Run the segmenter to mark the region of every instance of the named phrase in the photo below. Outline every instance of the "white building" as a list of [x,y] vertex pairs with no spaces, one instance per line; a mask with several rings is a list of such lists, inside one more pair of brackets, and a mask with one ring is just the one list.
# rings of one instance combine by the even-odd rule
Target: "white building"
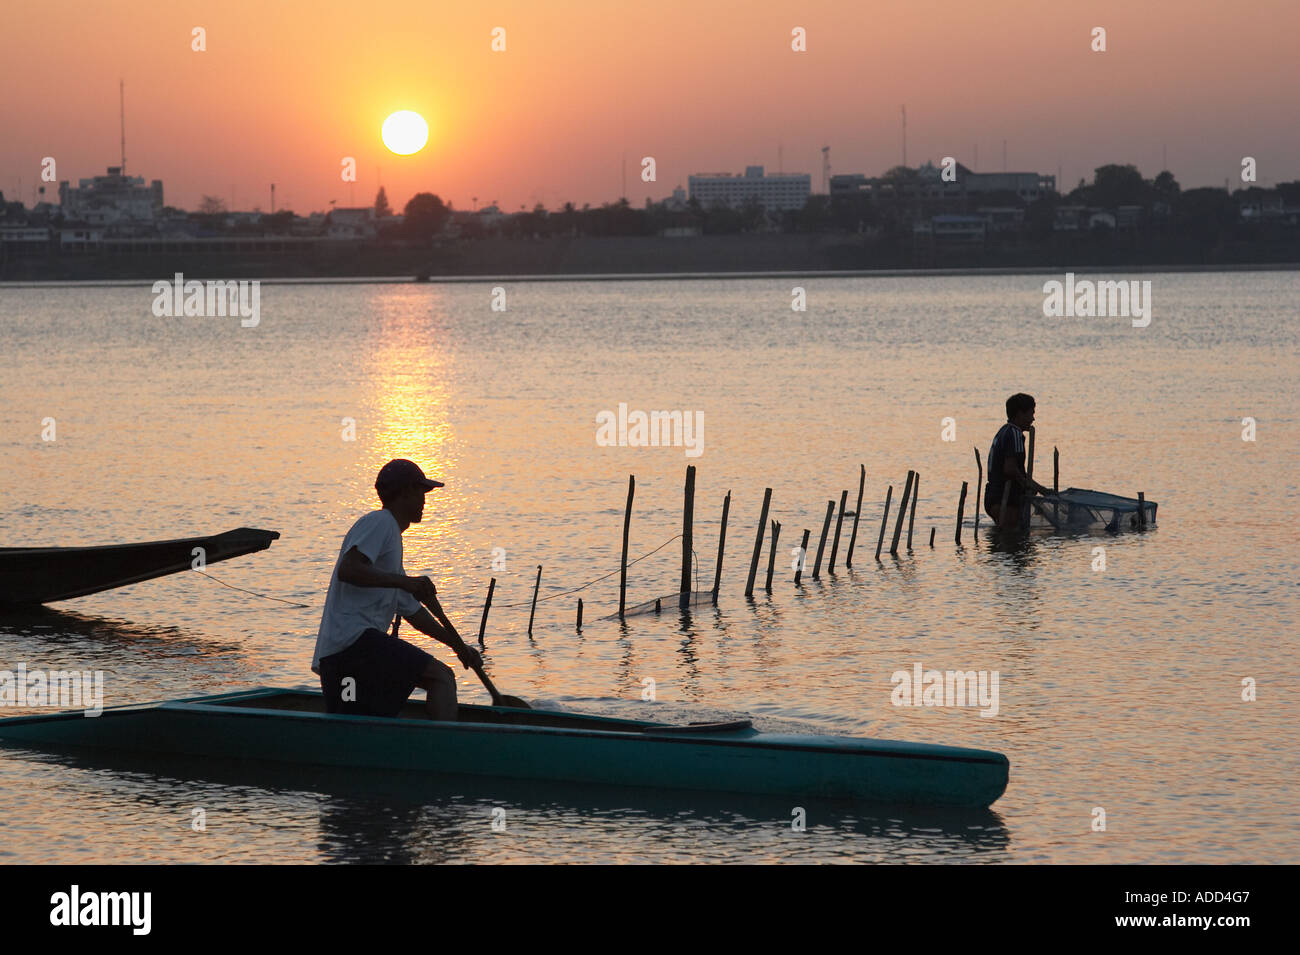
[[810,195],[811,179],[810,174],[787,174],[765,175],[763,166],[747,166],[743,177],[727,173],[692,175],[688,177],[689,195],[706,209],[719,202],[731,208],[741,208],[749,199],[755,199],[768,211],[803,209]]
[[474,213],[485,227],[496,227],[508,217],[502,213],[497,205],[493,204],[478,210]]
[[60,230],[60,246],[63,251],[92,251],[97,248],[104,238],[102,229],[76,228],[66,228]]
[[260,225],[264,214],[260,212],[228,212],[223,220],[227,229],[239,227]]
[[95,224],[107,224],[151,221],[163,208],[163,182],[155,179],[146,187],[144,177],[130,177],[123,174],[121,167],[109,167],[106,175],[80,179],[77,188],[71,188],[67,180],[59,183],[60,204],[65,218]]
[[982,243],[986,238],[989,228],[989,222],[982,216],[954,215],[937,215],[925,220],[920,220],[913,225],[913,234],[915,238],[950,244],[963,244]]
[[1056,192],[1056,183],[1055,176],[1030,172],[1001,172],[979,173],[965,171],[964,180],[966,192],[972,194],[1013,193],[1025,203],[1031,203],[1048,197]]
[[52,232],[49,227],[23,226],[14,225],[6,226],[0,225],[0,247],[6,251],[20,254],[24,252],[38,252],[49,248]]
[[832,199],[867,194],[872,200],[897,199],[912,201],[941,200],[959,200],[965,197],[976,198],[993,194],[1013,194],[1027,205],[1056,193],[1055,176],[1029,172],[1007,172],[977,173],[958,163],[954,166],[954,179],[944,180],[942,168],[928,161],[915,169],[915,175],[898,178],[868,177],[862,174],[841,174],[830,177],[829,190]]
[[319,236],[325,233],[327,229],[327,214],[320,212],[313,212],[305,217],[295,215],[290,226],[290,233],[295,236]]
[[331,239],[369,239],[375,237],[377,230],[373,207],[359,207],[355,208],[335,208],[328,215],[328,223],[327,237]]
[[1281,219],[1285,214],[1284,200],[1281,195],[1254,195],[1238,200],[1239,214],[1241,220],[1249,222],[1258,222],[1273,219]]
[[666,210],[676,212],[683,211],[687,208],[688,197],[686,191],[679,186],[673,189],[671,196],[663,201],[663,205]]
[[1060,205],[1055,210],[1053,227],[1054,231],[1061,231],[1076,232],[1081,230],[1081,220],[1087,215],[1087,207],[1080,205]]
[[975,212],[988,223],[988,232],[1000,232],[1017,231],[1023,228],[1025,215],[1025,210],[1020,207],[979,207]]

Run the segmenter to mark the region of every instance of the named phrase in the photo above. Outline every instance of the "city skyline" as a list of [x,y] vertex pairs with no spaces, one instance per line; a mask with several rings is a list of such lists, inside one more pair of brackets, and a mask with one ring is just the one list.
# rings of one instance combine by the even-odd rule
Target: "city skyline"
[[[276,207],[305,212],[371,204],[381,183],[397,212],[415,192],[433,191],[457,208],[602,205],[625,195],[634,206],[665,198],[691,175],[749,167],[810,174],[814,192],[822,192],[821,147],[830,146],[831,172],[878,175],[904,159],[900,107],[907,105],[907,165],[949,156],[982,173],[1005,169],[1057,175],[1063,193],[1104,163],[1131,163],[1152,179],[1166,164],[1184,187],[1233,185],[1243,156],[1257,159],[1259,186],[1299,178],[1300,130],[1290,93],[1300,76],[1285,41],[1300,24],[1300,9],[1270,0],[1254,7],[1251,45],[1223,42],[1242,26],[1237,15],[1208,3],[1094,4],[1086,14],[1040,9],[1018,0],[928,14],[897,4],[866,18],[843,2],[801,8],[664,5],[642,12],[573,3],[561,14],[508,5],[487,15],[433,12],[411,2],[388,3],[369,26],[309,15],[310,6],[293,0],[272,11],[242,1],[211,10],[151,12],[141,0],[86,12],[59,0],[37,11],[14,10],[15,36],[35,36],[72,10],[94,43],[25,44],[10,58],[0,189],[31,206],[45,156],[56,158],[58,181],[88,178],[119,162],[118,80],[126,81],[127,173],[165,181],[169,204],[193,210],[209,194],[240,210],[270,207],[270,183],[276,183]],[[380,142],[381,121],[398,108],[416,110],[431,124],[429,144],[413,156],[394,156]],[[640,181],[641,157],[656,158],[657,182]],[[1093,26],[1107,29],[1107,51],[1090,50]],[[357,183],[340,181],[340,162],[356,159]],[[794,27],[806,30],[807,52],[790,49]],[[504,53],[490,49],[495,26],[506,28]],[[193,30],[202,27],[205,50],[193,51]],[[975,30],[1001,16],[1005,27]]]

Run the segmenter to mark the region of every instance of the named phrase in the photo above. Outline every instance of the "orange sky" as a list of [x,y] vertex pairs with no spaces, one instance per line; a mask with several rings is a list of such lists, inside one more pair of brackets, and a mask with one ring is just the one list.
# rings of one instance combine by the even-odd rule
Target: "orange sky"
[[[629,201],[665,197],[693,171],[742,171],[746,163],[776,168],[781,143],[785,170],[811,173],[815,192],[821,188],[821,146],[830,145],[833,171],[879,173],[900,161],[899,104],[907,103],[909,164],[950,155],[985,172],[1002,168],[1002,139],[1008,140],[1008,168],[1057,173],[1071,186],[1102,162],[1133,162],[1150,178],[1160,169],[1161,145],[1184,187],[1236,181],[1242,155],[1257,158],[1261,184],[1300,179],[1300,52],[1300,3],[1295,0],[1052,0],[849,0],[845,2],[534,2],[455,5],[416,0],[305,0],[193,2],[43,0],[6,9],[0,120],[0,190],[31,205],[42,157],[55,156],[59,179],[89,177],[118,162],[118,77],[127,83],[127,172],[164,180],[167,202],[193,209],[204,193],[269,210],[269,183],[277,183],[277,205],[301,212],[372,201],[380,175],[397,210],[415,191],[432,190],[461,208],[498,199],[502,207],[612,202],[620,195],[620,159],[627,155]],[[381,120],[401,108],[417,110],[431,123],[430,144],[414,157],[395,157],[379,142]],[[358,182],[351,188],[338,178],[343,155],[358,159]],[[648,154],[658,161],[658,183],[641,183],[638,160]],[[790,52],[790,29],[807,28],[808,53]],[[1108,29],[1108,53],[1088,49],[1094,25]],[[507,29],[507,52],[490,52],[490,30]],[[207,30],[207,53],[189,49],[195,25]]]

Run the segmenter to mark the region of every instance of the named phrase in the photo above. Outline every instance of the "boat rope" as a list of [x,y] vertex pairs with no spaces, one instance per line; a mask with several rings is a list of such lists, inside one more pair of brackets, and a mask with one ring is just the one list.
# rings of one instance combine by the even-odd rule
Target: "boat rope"
[[[621,568],[593,579],[570,590],[538,598],[537,603],[556,598],[573,594],[583,590],[595,583],[605,580],[621,572]],[[653,550],[628,562],[629,567],[647,558],[677,540],[681,539],[683,535],[678,534],[664,542]],[[693,562],[697,591],[699,577],[698,556],[692,547]],[[534,601],[530,600],[511,604],[502,604],[501,607],[508,608],[531,606]]]
[[219,579],[203,571],[195,570],[195,572],[224,586],[237,591],[265,599],[284,603],[292,607],[304,609],[310,609],[311,605],[299,603],[237,587]]
[[[299,603],[237,587],[227,583],[204,571],[195,572],[226,587],[239,592],[282,603],[295,608],[310,609],[311,605]],[[572,589],[538,598],[538,603],[579,592],[620,572],[620,568],[586,582]],[[651,551],[627,562],[629,567],[653,555],[675,541],[680,540],[683,535],[679,534],[670,538]],[[699,561],[697,552],[692,547],[693,567],[696,591],[699,587]],[[523,602],[499,605],[504,608],[512,608],[532,605],[532,599]]]

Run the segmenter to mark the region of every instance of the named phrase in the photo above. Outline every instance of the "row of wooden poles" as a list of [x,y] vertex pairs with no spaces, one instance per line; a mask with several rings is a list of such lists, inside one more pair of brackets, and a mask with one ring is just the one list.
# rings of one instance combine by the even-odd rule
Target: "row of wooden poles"
[[[845,555],[845,567],[852,569],[865,487],[865,465],[860,465],[859,486],[854,510],[846,510],[849,490],[841,490],[837,513],[835,499],[828,500],[811,577],[820,580],[828,538],[831,542],[827,573],[835,573],[845,517],[853,518]],[[691,583],[693,547],[693,526],[696,468],[689,464],[685,478],[679,608],[689,607],[693,594]],[[902,539],[904,516],[907,520],[906,549],[912,549],[915,512],[920,483],[919,472],[908,470],[888,553],[897,555]],[[630,474],[624,516],[619,592],[619,619],[625,618],[630,523],[635,492],[635,476]],[[766,487],[746,584],[745,597],[752,597],[759,569],[773,490]],[[731,498],[730,489],[723,500],[712,600],[716,603],[720,588]],[[771,593],[781,522],[772,519],[764,589]],[[879,562],[887,532],[893,491],[893,484],[888,485],[874,558]],[[958,501],[954,541],[961,546],[965,507],[969,489],[968,482],[962,482]],[[805,527],[802,534],[799,562],[794,574],[794,584],[801,584],[811,530]],[[496,581],[492,577],[479,628],[479,641],[482,646]],[[538,565],[527,633],[532,635],[543,565]],[[1031,428],[1026,473],[1033,478],[1034,434]],[[974,450],[978,471],[977,498],[983,485],[983,467],[978,448]],[[1059,450],[1054,448],[1054,490],[1059,490]],[[583,599],[577,601],[576,629],[582,630]],[[978,534],[980,502],[975,503],[974,531]],[[934,547],[936,528],[930,527],[929,546]],[[1145,519],[1139,508],[1139,521]],[[830,526],[834,517],[833,538]]]

